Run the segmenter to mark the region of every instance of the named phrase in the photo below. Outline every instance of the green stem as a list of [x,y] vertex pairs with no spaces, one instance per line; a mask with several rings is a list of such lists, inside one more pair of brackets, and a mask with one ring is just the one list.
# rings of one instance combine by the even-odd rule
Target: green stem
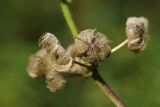
[[111,52],[112,53],[116,52],[118,50],[124,46],[128,43],[128,39],[125,40],[121,43],[112,49]]
[[67,3],[65,3],[61,1],[60,5],[63,13],[66,21],[71,32],[73,36],[73,38],[77,38],[76,37],[78,34],[78,32],[74,22],[72,18],[72,16]]

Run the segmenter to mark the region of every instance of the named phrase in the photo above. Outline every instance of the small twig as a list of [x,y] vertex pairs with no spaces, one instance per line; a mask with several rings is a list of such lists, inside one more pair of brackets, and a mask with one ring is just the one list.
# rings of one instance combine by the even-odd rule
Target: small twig
[[121,100],[117,94],[116,96],[116,94],[111,88],[103,79],[99,74],[97,68],[94,68],[92,72],[92,77],[96,82],[99,86],[104,92],[112,101],[117,107],[127,107],[125,105]]
[[125,45],[127,44],[128,40],[127,38],[126,40],[125,40],[114,48],[112,49],[111,53],[113,53],[120,49],[121,48]]
[[66,21],[68,25],[73,36],[74,39],[78,34],[78,32],[74,22],[72,18],[72,17],[71,13],[67,4],[62,1],[61,1],[60,5],[63,13]]

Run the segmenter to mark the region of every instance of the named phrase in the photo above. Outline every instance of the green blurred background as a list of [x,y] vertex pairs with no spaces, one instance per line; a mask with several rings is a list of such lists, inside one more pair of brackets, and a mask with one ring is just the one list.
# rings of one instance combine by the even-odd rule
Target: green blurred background
[[[59,6],[59,0],[0,0],[0,77],[0,107],[115,107],[112,103],[103,93],[92,79],[77,78],[69,79],[66,89],[60,93],[51,93],[46,87],[43,79],[32,79],[27,75],[26,70],[29,55],[35,52],[39,49],[37,42],[38,38],[45,32],[50,32],[56,35],[59,39],[64,47],[67,47],[73,40],[70,32],[67,26]],[[100,68],[100,72],[103,77],[121,97],[128,106],[129,107],[160,107],[160,34],[159,36],[160,28],[160,0],[72,0],[75,2],[71,6],[71,10],[79,31],[90,28],[97,28],[97,30],[106,34],[109,38],[113,40],[113,47],[125,39],[125,23],[128,16],[144,16],[148,18],[150,22],[150,31],[151,39],[146,50],[139,54],[132,53],[126,46],[119,51],[115,53],[109,58],[104,61]]]

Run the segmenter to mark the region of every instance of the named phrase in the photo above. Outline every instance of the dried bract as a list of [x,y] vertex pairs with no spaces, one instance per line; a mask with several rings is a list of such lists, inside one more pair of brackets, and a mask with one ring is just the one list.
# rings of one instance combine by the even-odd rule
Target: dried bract
[[103,34],[99,32],[95,32],[97,31],[94,29],[89,29],[82,31],[78,36],[75,41],[75,46],[76,56],[80,57],[85,60],[85,61],[94,65],[99,65],[100,63],[103,59],[111,54],[110,40]]
[[130,49],[135,52],[139,52],[145,49],[146,47],[149,35],[148,32],[148,20],[146,18],[142,17],[139,18],[135,17],[132,17],[128,18],[128,19],[126,23],[126,32],[128,40],[128,45],[129,49]]

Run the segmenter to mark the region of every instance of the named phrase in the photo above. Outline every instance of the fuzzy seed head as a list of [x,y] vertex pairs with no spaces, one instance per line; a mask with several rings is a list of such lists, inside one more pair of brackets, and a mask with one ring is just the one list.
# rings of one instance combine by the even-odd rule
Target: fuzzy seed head
[[131,17],[127,19],[126,26],[126,32],[128,40],[128,45],[129,49],[130,49],[135,52],[136,52],[136,53],[141,51],[145,49],[148,41],[149,36],[148,31],[148,20],[146,18],[142,17],[139,18],[135,17]]
[[75,41],[75,44],[76,56],[78,56],[85,60],[85,61],[94,65],[99,65],[102,60],[106,57],[110,55],[111,51],[110,43],[111,43],[109,39],[103,34],[99,32],[95,32],[97,31],[94,29],[88,29],[83,31],[78,35],[78,36]]

